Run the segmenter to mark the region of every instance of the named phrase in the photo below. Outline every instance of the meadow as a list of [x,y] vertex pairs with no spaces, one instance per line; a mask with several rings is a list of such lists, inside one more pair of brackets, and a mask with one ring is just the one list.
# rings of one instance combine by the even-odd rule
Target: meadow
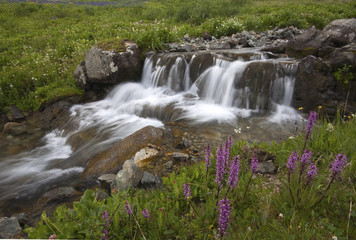
[[[65,206],[59,206],[52,217],[48,217],[44,211],[41,217],[41,221],[35,228],[27,227],[25,230],[30,238],[118,239],[334,239],[356,239],[356,210],[355,206],[356,194],[356,177],[354,173],[356,169],[356,153],[353,148],[356,144],[356,116],[338,117],[332,121],[322,117],[322,108],[318,113],[312,112],[298,136],[292,136],[281,144],[272,143],[252,144],[242,141],[233,143],[229,138],[219,146],[212,147],[207,145],[205,161],[198,164],[187,165],[163,178],[163,184],[160,189],[131,189],[124,191],[111,190],[111,197],[104,200],[98,200],[99,191],[87,190],[79,202],[75,202],[72,209]],[[254,154],[243,154],[245,148],[265,151],[275,156],[275,163],[279,166],[277,175],[263,175],[256,172],[261,160]]]
[[127,39],[136,41],[143,53],[151,49],[158,51],[164,49],[169,42],[180,41],[184,35],[188,34],[192,37],[199,37],[202,33],[207,32],[217,37],[228,35],[245,30],[263,31],[277,26],[282,27],[294,26],[300,28],[307,28],[313,25],[320,29],[334,19],[356,17],[356,1],[343,0],[333,1],[326,0],[310,1],[272,0],[268,1],[256,0],[199,0],[195,1],[181,0],[133,1],[110,1],[113,5],[97,6],[86,5],[84,0],[75,3],[68,1],[68,4],[55,4],[26,2],[20,3],[9,3],[5,1],[0,1],[0,112],[7,113],[9,106],[15,105],[25,112],[37,111],[41,106],[45,106],[48,102],[75,94],[81,95],[84,91],[76,86],[73,76],[73,72],[76,67],[84,58],[86,51],[96,44],[103,44],[123,39]]

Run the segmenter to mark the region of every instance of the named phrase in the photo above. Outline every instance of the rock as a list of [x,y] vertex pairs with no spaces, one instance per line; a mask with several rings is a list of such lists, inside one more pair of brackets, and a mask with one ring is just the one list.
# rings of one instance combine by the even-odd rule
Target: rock
[[171,161],[169,161],[165,164],[165,168],[168,170],[171,170],[173,168],[174,164],[174,162],[170,160]]
[[15,120],[21,120],[25,118],[23,112],[18,108],[14,105],[9,107],[8,106],[9,113],[10,111],[11,117]]
[[190,40],[190,38],[189,34],[185,34],[183,38],[183,39],[187,41],[188,40]]
[[346,65],[348,65],[352,66],[354,72],[356,72],[356,42],[355,44],[349,45],[342,48],[335,49],[332,53],[328,55],[328,59],[334,71],[336,71]]
[[285,43],[281,43],[277,45],[270,45],[262,48],[261,51],[266,51],[271,52],[277,54],[281,54],[285,53],[286,48],[286,44]]
[[212,35],[206,32],[202,34],[201,37],[205,40],[211,41],[212,39]]
[[211,44],[210,49],[213,50],[226,49],[230,49],[230,45],[226,42],[219,42]]
[[161,182],[159,177],[150,173],[145,171],[141,180],[141,185],[146,188],[149,187],[158,187],[160,183]]
[[241,159],[246,159],[250,162],[253,156],[257,157],[259,163],[272,161],[273,162],[275,158],[275,156],[267,151],[261,148],[255,147],[249,148],[251,147],[244,146],[241,155]]
[[65,202],[71,199],[76,196],[80,195],[80,193],[76,191],[73,187],[58,187],[60,188],[56,188],[44,194],[38,201],[38,203],[43,203],[47,205],[52,204],[57,204]]
[[335,20],[328,24],[322,31],[312,28],[305,32],[299,35],[292,40],[288,42],[287,47],[287,54],[290,56],[300,57],[304,57],[310,55],[319,56],[318,52],[320,48],[324,48],[328,46],[335,47],[341,47],[356,42],[356,17],[351,19],[343,19]]
[[158,145],[161,143],[164,131],[161,129],[150,126],[148,126],[132,134],[119,142],[109,149],[97,155],[89,161],[81,176],[82,179],[87,179],[85,178],[92,177],[96,178],[101,175],[109,173],[117,173],[122,166],[125,160],[129,159],[134,156],[136,152],[145,147],[150,143],[153,144]]
[[142,69],[140,58],[140,52],[138,46],[132,42],[124,42],[125,51],[119,52],[115,50],[104,50],[99,47],[95,46],[87,51],[84,63],[80,63],[74,72],[74,76],[79,86],[85,89],[90,89],[94,85],[116,84],[128,80],[139,80],[139,76]]
[[3,239],[18,238],[22,238],[23,235],[22,230],[17,219],[14,217],[6,218],[8,217],[4,217],[0,218],[0,238]]
[[137,165],[142,168],[143,167],[147,165],[153,160],[157,158],[160,154],[159,149],[157,149],[153,147],[146,147],[137,152],[136,153],[134,157],[134,160]]
[[294,38],[294,34],[290,31],[286,31],[283,36],[284,38],[288,40],[292,40]]
[[250,46],[247,39],[243,37],[244,38],[240,38],[238,41],[238,44],[241,45],[243,46],[241,47],[250,47]]
[[24,123],[10,122],[9,122],[5,124],[4,127],[2,134],[9,134],[15,136],[20,135],[27,132],[26,127]]
[[277,167],[271,160],[270,161],[264,162],[259,163],[257,169],[257,173],[266,174],[273,174],[277,173],[278,168]]
[[120,191],[125,190],[129,188],[132,188],[137,187],[141,180],[144,174],[144,173],[135,163],[133,159],[131,159],[124,162],[123,167],[116,176],[115,187]]
[[116,179],[116,175],[114,174],[103,174],[105,175],[101,175],[98,179],[101,185],[102,189],[103,189],[110,194],[112,186],[116,185],[115,184]]
[[189,159],[189,155],[184,153],[177,152],[173,152],[172,157],[175,162],[188,162]]

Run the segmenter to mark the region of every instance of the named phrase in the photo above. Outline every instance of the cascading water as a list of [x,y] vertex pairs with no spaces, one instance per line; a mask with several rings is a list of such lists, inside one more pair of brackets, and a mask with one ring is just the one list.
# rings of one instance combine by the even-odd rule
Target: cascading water
[[[145,60],[141,83],[124,83],[115,87],[106,98],[100,101],[71,107],[72,116],[68,121],[74,130],[70,131],[54,130],[46,135],[44,146],[38,147],[31,151],[8,157],[0,161],[0,189],[2,193],[0,201],[26,196],[31,196],[38,191],[43,193],[43,188],[52,188],[72,181],[82,172],[87,160],[99,152],[103,151],[121,139],[148,125],[163,128],[166,122],[179,121],[187,125],[199,127],[203,124],[208,125],[226,124],[230,127],[227,133],[234,134],[234,129],[244,124],[250,128],[255,124],[256,135],[262,136],[256,131],[262,127],[265,134],[272,129],[271,125],[266,125],[269,121],[282,123],[284,119],[293,120],[299,117],[296,111],[290,107],[293,93],[294,79],[297,63],[289,59],[268,59],[266,55],[256,50],[251,50],[243,52],[235,50],[217,52],[156,54]],[[86,142],[73,150],[68,143],[75,137],[84,133],[89,136]],[[252,116],[259,120],[254,121]]]

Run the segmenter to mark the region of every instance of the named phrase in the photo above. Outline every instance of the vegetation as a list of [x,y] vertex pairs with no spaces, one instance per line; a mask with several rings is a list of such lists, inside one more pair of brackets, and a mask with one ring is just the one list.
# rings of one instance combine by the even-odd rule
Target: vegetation
[[[135,189],[119,192],[113,188],[111,197],[101,201],[96,199],[96,193],[92,190],[87,190],[80,201],[74,203],[73,210],[63,206],[58,207],[52,219],[43,213],[41,222],[34,228],[25,228],[30,238],[51,238],[108,239],[319,239],[356,239],[356,210],[355,206],[356,194],[356,177],[354,173],[356,169],[356,153],[353,148],[356,144],[355,133],[356,116],[350,116],[346,121],[339,117],[332,122],[322,119],[315,123],[317,113],[311,113],[304,132],[280,144],[266,144],[249,146],[246,142],[239,141],[234,144],[229,140],[214,150],[207,147],[206,161],[200,164],[184,167],[177,173],[173,173],[163,179],[163,189]],[[272,178],[255,173],[259,163],[256,156],[243,157],[242,151],[246,147],[250,148],[259,147],[276,156],[275,162],[279,165],[278,176]]]
[[167,42],[179,41],[186,33],[193,37],[199,37],[203,32],[208,32],[217,37],[227,35],[244,30],[266,30],[278,26],[283,27],[292,25],[299,28],[306,28],[312,25],[321,28],[332,20],[339,18],[348,18],[356,16],[356,1],[342,0],[336,1],[320,0],[316,1],[308,0],[299,1],[285,0],[273,0],[269,1],[255,0],[171,0],[143,1],[112,1],[113,5],[93,6],[82,4],[46,4],[24,3],[0,3],[0,110],[6,112],[8,106],[16,105],[21,109],[27,111],[37,110],[41,104],[59,97],[83,93],[76,85],[72,75],[75,68],[84,58],[85,52],[96,43],[108,40],[112,43],[119,42],[123,39],[135,40],[143,51],[150,49],[159,50],[164,48]]

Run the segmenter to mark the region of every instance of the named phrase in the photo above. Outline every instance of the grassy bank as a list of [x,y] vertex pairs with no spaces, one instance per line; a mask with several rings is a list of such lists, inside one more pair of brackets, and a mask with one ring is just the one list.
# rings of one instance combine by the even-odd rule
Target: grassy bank
[[356,17],[356,6],[354,1],[330,1],[326,0],[312,1],[302,1],[276,0],[267,1],[249,0],[201,0],[195,1],[181,0],[161,1],[138,1],[134,4],[126,5],[99,7],[71,4],[0,3],[0,110],[6,112],[8,106],[16,105],[21,109],[27,111],[37,110],[41,104],[59,97],[83,93],[76,87],[72,74],[78,63],[84,59],[85,52],[96,43],[110,39],[128,39],[135,40],[144,51],[151,49],[158,50],[164,48],[164,44],[168,42],[177,41],[187,33],[191,36],[199,36],[206,31],[217,37],[227,35],[244,30],[266,30],[278,26],[283,27],[292,25],[299,28],[306,28],[312,25],[321,28],[333,19]]
[[[173,173],[168,177],[163,178],[163,188],[155,190],[133,189],[128,191],[118,192],[114,189],[110,198],[100,201],[96,199],[96,193],[91,190],[86,191],[80,202],[74,203],[74,208],[58,207],[52,219],[42,213],[42,222],[35,228],[26,228],[30,238],[47,238],[54,233],[58,238],[101,239],[336,239],[356,239],[356,210],[355,206],[356,196],[356,179],[354,173],[356,169],[356,154],[353,148],[356,144],[355,133],[356,116],[351,116],[346,122],[340,118],[332,122],[325,119],[317,121],[314,125],[312,116],[300,135],[292,137],[281,144],[272,144],[250,145],[241,141],[232,144],[228,141],[212,150],[208,167],[206,163],[183,167],[178,173]],[[275,162],[279,167],[277,175],[271,177],[255,173],[256,160],[248,160],[255,157],[243,153],[245,148],[266,151],[275,156]],[[292,157],[299,155],[294,163]],[[226,155],[229,159],[223,164]]]

